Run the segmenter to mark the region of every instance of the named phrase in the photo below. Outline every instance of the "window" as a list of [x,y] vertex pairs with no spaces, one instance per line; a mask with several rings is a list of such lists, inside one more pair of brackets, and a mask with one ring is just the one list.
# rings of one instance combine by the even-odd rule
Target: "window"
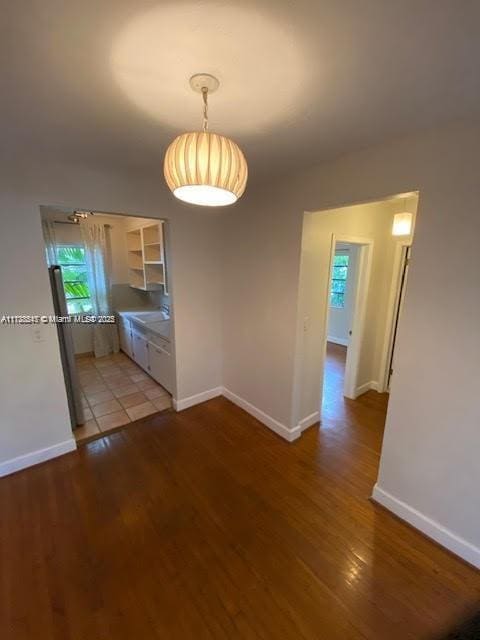
[[334,257],[332,278],[330,296],[330,306],[337,308],[343,308],[345,304],[345,300],[346,284],[348,275],[349,255],[342,253],[336,253]]
[[88,284],[87,267],[85,256],[85,249],[81,244],[57,245],[57,262],[61,267],[68,312],[70,314],[92,313],[93,308],[90,291]]

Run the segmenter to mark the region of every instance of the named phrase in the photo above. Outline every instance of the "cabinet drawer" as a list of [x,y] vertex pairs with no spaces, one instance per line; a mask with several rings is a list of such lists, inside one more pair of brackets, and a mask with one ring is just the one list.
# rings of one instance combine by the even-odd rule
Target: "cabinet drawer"
[[155,334],[151,334],[150,337],[149,341],[153,349],[153,347],[157,347],[162,350],[166,352],[170,355],[171,352],[170,347],[170,342],[167,340]]

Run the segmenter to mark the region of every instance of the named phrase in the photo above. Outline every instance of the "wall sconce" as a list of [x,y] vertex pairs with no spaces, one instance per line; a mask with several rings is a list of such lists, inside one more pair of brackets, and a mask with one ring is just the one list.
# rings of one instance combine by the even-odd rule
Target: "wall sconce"
[[413,214],[408,212],[401,213],[395,214],[393,219],[392,234],[394,236],[410,236],[412,229]]

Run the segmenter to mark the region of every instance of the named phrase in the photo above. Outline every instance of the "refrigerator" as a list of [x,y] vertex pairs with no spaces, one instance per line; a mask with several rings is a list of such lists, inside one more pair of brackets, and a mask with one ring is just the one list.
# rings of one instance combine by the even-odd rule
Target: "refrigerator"
[[[80,387],[80,383],[77,370],[74,350],[73,335],[73,326],[69,323],[56,323],[62,364],[72,428],[73,429],[85,423]],[[55,315],[64,317],[69,316],[63,282],[61,267],[57,265],[51,265],[49,269],[50,280],[52,291]]]

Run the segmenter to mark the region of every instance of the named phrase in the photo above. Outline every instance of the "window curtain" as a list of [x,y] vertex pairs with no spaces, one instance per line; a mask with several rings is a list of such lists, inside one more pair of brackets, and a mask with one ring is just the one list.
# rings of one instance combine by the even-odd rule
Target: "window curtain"
[[42,228],[46,250],[46,255],[48,267],[57,264],[56,238],[55,235],[55,226],[54,221],[46,218],[42,220]]
[[[93,308],[92,313],[98,316],[112,315],[113,311],[111,299],[110,277],[111,267],[110,250],[108,232],[104,224],[87,221],[82,221],[80,225],[84,244],[89,286]],[[104,324],[94,323],[93,328],[93,345],[95,357],[101,357],[119,351],[119,340],[116,324]]]

